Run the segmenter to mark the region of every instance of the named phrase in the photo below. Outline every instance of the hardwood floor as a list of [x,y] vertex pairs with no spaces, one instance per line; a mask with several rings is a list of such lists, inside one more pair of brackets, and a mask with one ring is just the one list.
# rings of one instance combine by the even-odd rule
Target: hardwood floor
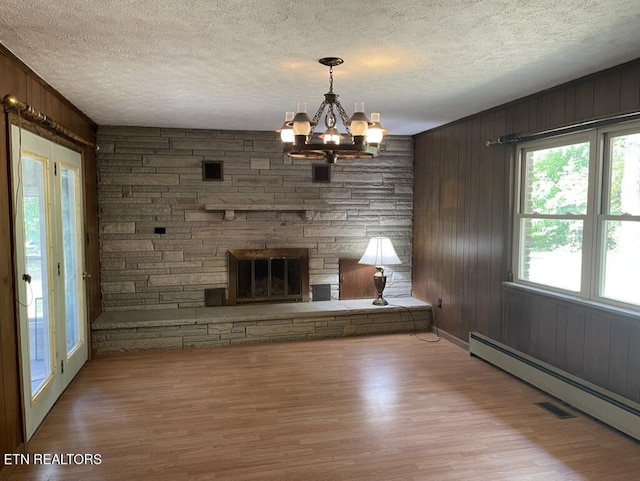
[[225,348],[138,353],[98,358],[88,364],[58,403],[28,447],[31,456],[44,453],[100,453],[100,465],[18,465],[9,481],[44,480],[172,480],[384,481],[415,480],[637,480],[640,472],[640,444],[582,415],[562,421],[533,404],[550,398],[445,341],[428,344],[406,334],[238,346]]

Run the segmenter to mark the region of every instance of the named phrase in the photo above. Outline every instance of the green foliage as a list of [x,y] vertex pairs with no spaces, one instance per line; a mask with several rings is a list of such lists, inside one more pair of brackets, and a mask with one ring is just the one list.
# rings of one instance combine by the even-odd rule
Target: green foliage
[[610,204],[609,209],[611,213],[622,213],[622,184],[624,176],[626,142],[626,136],[616,137],[613,143],[611,166],[611,183]]
[[[527,158],[527,190],[526,194],[527,212],[531,213],[565,215],[570,214],[586,214],[588,197],[589,153],[589,142],[564,147],[535,151]],[[538,219],[529,223],[529,238],[531,250],[535,252],[546,252],[561,248],[576,250],[581,248],[583,224],[577,221],[550,219]],[[626,138],[622,136],[615,139],[611,153],[610,188],[610,196],[609,213],[622,213],[622,186],[625,164]],[[617,224],[611,224],[607,237],[607,247],[612,250],[616,245],[615,231]]]
[[[624,175],[625,160],[626,140],[626,136],[621,136],[616,138],[613,144],[611,164],[610,193],[609,213],[622,213],[622,186]],[[614,250],[617,244],[617,240],[616,231],[619,225],[618,223],[609,223],[608,233],[606,239],[608,250]]]
[[[589,142],[562,147],[542,150],[534,152],[527,158],[527,211],[532,213],[564,215],[571,214],[585,214],[587,209],[588,194]],[[540,219],[530,223],[529,237],[531,250],[537,252],[549,251],[564,247],[573,250],[579,249],[582,243],[582,222],[548,219]]]
[[27,255],[36,254],[40,255],[39,248],[41,237],[41,225],[40,212],[39,197],[31,196],[26,196],[24,199],[24,218],[25,240],[27,252],[26,253]]

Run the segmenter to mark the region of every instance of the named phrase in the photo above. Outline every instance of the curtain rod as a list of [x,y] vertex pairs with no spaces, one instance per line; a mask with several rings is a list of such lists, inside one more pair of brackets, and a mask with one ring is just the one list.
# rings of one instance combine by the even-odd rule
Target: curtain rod
[[100,146],[76,134],[50,117],[27,104],[18,100],[16,96],[12,95],[6,95],[3,100],[6,113],[10,110],[14,109],[22,113],[27,118],[41,124],[47,128],[77,143],[94,149],[98,151]]
[[496,145],[506,145],[556,136],[605,126],[626,121],[636,120],[640,119],[640,112],[633,112],[631,113],[623,114],[605,118],[587,121],[562,127],[555,128],[536,132],[520,134],[514,133],[508,134],[500,137],[496,140],[488,139],[485,145],[488,147]]

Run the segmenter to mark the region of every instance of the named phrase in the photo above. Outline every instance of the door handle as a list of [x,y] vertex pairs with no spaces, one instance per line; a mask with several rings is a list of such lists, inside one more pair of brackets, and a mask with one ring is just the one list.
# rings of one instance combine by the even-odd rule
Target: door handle
[[86,280],[91,278],[91,274],[87,273],[88,272],[83,272],[82,275],[83,280]]

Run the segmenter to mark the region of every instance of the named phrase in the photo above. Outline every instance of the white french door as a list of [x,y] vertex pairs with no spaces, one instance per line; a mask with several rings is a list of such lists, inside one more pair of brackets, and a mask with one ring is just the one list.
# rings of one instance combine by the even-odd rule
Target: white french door
[[14,223],[20,344],[23,398],[26,438],[29,440],[58,398],[87,360],[88,350],[87,342],[84,274],[82,185],[81,154],[12,125],[12,177],[14,189]]

